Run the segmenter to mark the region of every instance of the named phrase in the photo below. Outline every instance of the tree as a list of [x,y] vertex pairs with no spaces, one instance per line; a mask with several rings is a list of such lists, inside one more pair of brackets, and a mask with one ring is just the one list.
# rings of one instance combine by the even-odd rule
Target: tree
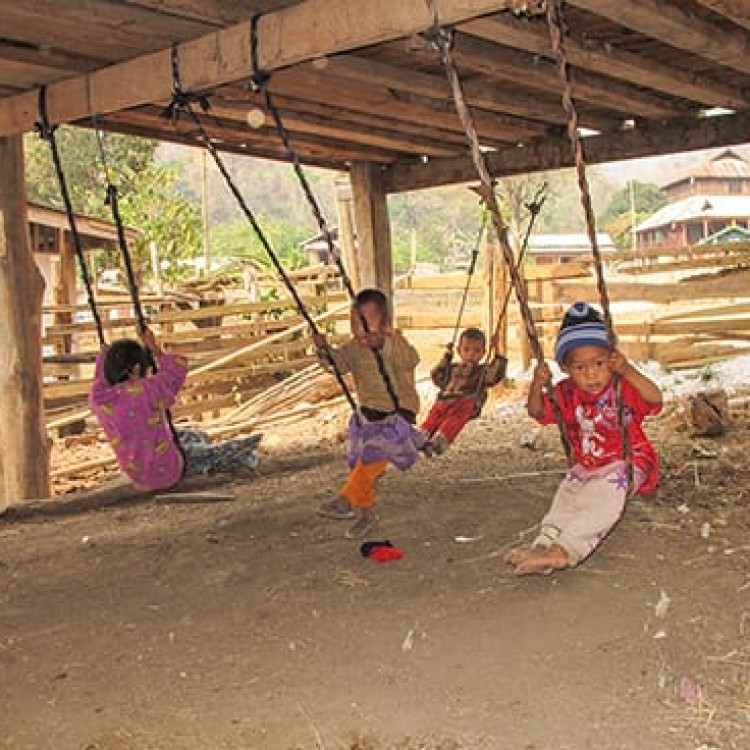
[[[251,259],[264,266],[271,268],[271,262],[267,253],[249,223],[244,219],[224,223],[211,230],[211,245],[216,256],[241,260]],[[305,229],[287,221],[274,220],[265,215],[259,215],[257,219],[262,228],[264,235],[286,269],[294,269],[304,264],[305,260],[299,246],[310,235]]]
[[[177,276],[180,272],[178,260],[196,256],[201,246],[201,228],[199,212],[180,187],[181,167],[175,164],[160,164],[156,162],[157,141],[106,133],[103,137],[106,167],[102,162],[97,135],[93,131],[64,126],[57,130],[57,142],[74,209],[78,213],[111,220],[110,208],[105,204],[107,179],[117,186],[123,223],[139,232],[138,239],[129,246],[137,275],[142,280],[150,270],[150,243],[156,243],[162,260],[169,262],[168,275]],[[64,207],[48,144],[33,136],[27,136],[25,144],[26,154],[27,190],[29,200],[56,208]],[[122,265],[119,255],[109,254],[105,261]]]
[[[55,133],[61,160],[75,210],[83,214],[104,217],[108,215],[104,202],[106,181],[96,133],[90,130],[69,126],[62,126]],[[134,182],[143,170],[154,162],[157,141],[116,134],[104,134],[103,139],[107,169],[123,194],[133,192],[136,188]],[[28,200],[56,208],[63,208],[63,203],[48,144],[37,136],[29,134],[25,140],[26,176]]]
[[619,249],[630,249],[632,241],[632,227],[658,210],[667,203],[666,195],[656,184],[632,181],[613,195],[599,219],[599,223],[610,235]]

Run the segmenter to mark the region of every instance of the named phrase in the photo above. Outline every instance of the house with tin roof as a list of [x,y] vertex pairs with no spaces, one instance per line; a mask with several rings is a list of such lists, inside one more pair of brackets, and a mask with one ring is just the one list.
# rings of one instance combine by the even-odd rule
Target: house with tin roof
[[661,247],[670,248],[697,244],[728,227],[750,228],[750,164],[733,150],[727,149],[663,187],[669,203],[635,228],[638,249]]

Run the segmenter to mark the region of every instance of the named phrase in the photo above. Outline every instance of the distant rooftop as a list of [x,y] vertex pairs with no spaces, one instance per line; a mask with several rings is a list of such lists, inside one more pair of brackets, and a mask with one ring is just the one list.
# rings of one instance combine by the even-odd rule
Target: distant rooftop
[[[587,233],[568,233],[566,234],[536,234],[531,237],[529,244],[529,253],[545,253],[557,251],[585,253],[591,252],[591,247]],[[603,251],[612,251],[616,250],[614,243],[607,233],[602,232],[596,234],[599,249]]]
[[720,179],[750,179],[750,164],[742,157],[731,149],[727,149],[712,158],[694,167],[678,178],[662,186],[665,189],[691,179],[715,178]]
[[665,206],[636,227],[634,231],[639,232],[668,225],[674,222],[684,222],[693,219],[715,219],[750,218],[750,196],[734,195],[720,196],[699,195],[688,197]]

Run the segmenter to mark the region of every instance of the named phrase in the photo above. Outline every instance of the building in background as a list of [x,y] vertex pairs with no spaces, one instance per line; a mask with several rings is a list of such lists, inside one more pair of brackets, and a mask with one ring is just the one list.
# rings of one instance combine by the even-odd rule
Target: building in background
[[[534,234],[530,239],[527,253],[536,265],[567,263],[590,260],[592,256],[591,245],[587,233],[569,233],[567,234]],[[616,247],[607,233],[597,233],[597,244],[605,259],[607,254],[616,251]]]
[[635,228],[637,248],[642,249],[661,247],[670,248],[697,244],[727,227],[750,228],[750,164],[730,148],[691,170],[685,175],[663,187],[669,203]]

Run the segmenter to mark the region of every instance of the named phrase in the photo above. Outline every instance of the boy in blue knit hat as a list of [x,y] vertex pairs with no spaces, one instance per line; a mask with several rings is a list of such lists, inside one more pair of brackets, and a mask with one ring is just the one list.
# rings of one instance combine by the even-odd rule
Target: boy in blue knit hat
[[[633,473],[632,494],[647,495],[653,493],[658,483],[658,458],[642,427],[644,417],[660,413],[663,397],[657,385],[637,369],[613,346],[600,313],[586,303],[578,302],[566,312],[556,342],[555,357],[566,377],[553,387],[575,462],[558,489],[549,512],[542,520],[539,535],[531,546],[514,548],[505,558],[517,575],[544,573],[577,565],[594,551],[620,519],[628,496],[629,482],[622,441],[614,376],[621,378],[622,417],[628,433]],[[535,367],[527,403],[528,414],[542,424],[554,424],[554,409],[544,388],[551,382],[551,371],[543,361]]]

